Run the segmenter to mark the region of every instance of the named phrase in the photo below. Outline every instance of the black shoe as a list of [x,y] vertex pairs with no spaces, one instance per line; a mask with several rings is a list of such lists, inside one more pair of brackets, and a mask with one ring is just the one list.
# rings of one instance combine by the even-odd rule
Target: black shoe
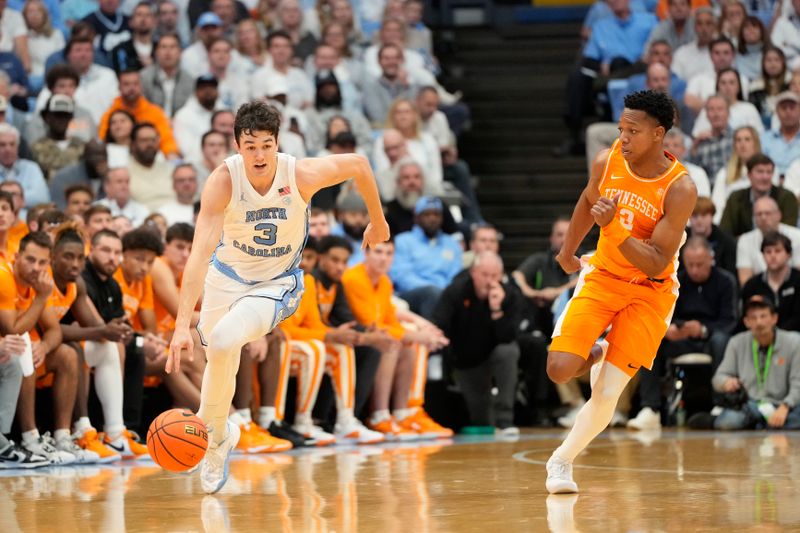
[[50,466],[51,462],[47,458],[33,453],[17,445],[13,441],[9,441],[9,445],[0,451],[0,469],[29,469]]
[[301,447],[316,446],[316,440],[306,437],[285,424],[273,421],[268,428],[269,433],[274,437],[290,441],[294,448]]
[[703,430],[713,429],[713,424],[716,417],[707,412],[700,412],[691,416],[687,421],[687,425],[690,429],[694,429]]

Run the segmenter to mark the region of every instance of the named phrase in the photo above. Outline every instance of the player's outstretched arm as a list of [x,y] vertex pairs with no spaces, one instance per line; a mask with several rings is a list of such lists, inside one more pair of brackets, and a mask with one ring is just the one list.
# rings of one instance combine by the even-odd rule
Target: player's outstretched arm
[[180,370],[181,353],[186,350],[191,358],[193,351],[193,342],[189,329],[193,311],[202,291],[210,259],[222,233],[224,218],[224,211],[231,198],[231,181],[230,174],[225,164],[221,164],[211,175],[206,183],[201,198],[201,205],[197,220],[192,248],[184,273],[180,291],[178,309],[174,334],[170,345],[165,369],[167,373]]
[[[644,241],[631,237],[626,238],[619,246],[620,251],[626,259],[648,276],[655,278],[659,276],[673,259],[680,247],[683,239],[686,226],[696,203],[697,193],[695,185],[689,176],[685,175],[670,188],[665,199],[664,210],[664,217],[655,225],[650,241]],[[615,216],[611,223],[620,224],[619,219]],[[613,209],[616,213],[616,204]]]
[[590,212],[592,206],[599,196],[599,186],[608,156],[610,150],[602,150],[596,157],[592,165],[592,172],[587,184],[574,208],[564,243],[556,259],[567,273],[572,273],[580,269],[580,261],[575,255],[581,243],[591,229],[595,222]]
[[344,182],[352,178],[358,191],[364,199],[370,218],[370,222],[364,234],[364,247],[386,241],[389,237],[389,228],[384,216],[374,175],[366,158],[357,154],[340,154],[323,157],[303,159],[297,162],[296,179],[300,193],[306,202],[310,201],[314,194],[323,188],[333,186]]

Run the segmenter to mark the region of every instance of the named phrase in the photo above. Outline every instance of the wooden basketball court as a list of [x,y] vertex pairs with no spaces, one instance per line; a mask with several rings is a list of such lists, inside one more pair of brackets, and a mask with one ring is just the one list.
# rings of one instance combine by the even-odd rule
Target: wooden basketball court
[[0,471],[0,532],[208,532],[429,532],[650,531],[800,531],[800,460],[800,433],[731,433],[666,431],[654,434],[640,434],[617,430],[604,433],[576,462],[575,477],[582,491],[579,496],[547,496],[544,487],[544,463],[562,435],[556,431],[526,431],[517,442],[502,442],[492,438],[462,437],[446,442],[303,450],[281,455],[238,456],[231,463],[231,477],[223,490],[213,497],[202,494],[198,477],[166,473],[147,460],[106,467],[66,467],[28,472]]

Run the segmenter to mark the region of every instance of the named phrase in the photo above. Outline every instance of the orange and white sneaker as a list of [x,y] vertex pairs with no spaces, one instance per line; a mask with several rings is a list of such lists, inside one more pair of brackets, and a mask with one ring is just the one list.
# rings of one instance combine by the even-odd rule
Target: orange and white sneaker
[[452,430],[440,425],[431,418],[424,409],[420,407],[413,414],[398,422],[399,426],[418,432],[421,438],[451,438],[454,434]]
[[99,457],[96,463],[104,464],[120,460],[122,458],[121,454],[107,446],[102,442],[98,433],[95,428],[88,428],[82,435],[74,434],[73,438],[76,444],[83,449],[89,451],[96,453]]
[[252,422],[239,425],[241,434],[235,453],[253,454],[286,451],[292,448],[291,443],[282,439],[275,438],[262,428]]
[[338,444],[374,444],[382,442],[386,440],[384,434],[377,431],[370,430],[363,425],[357,418],[354,417],[346,421],[335,424],[334,433]]
[[148,456],[148,451],[146,446],[140,443],[137,435],[129,430],[125,429],[116,439],[112,440],[106,434],[103,440],[104,444],[121,455],[123,459],[136,459],[144,456]]
[[325,431],[320,427],[313,424],[314,423],[306,422],[308,423],[294,424],[293,429],[307,438],[313,440],[315,446],[320,447],[332,445],[336,442],[336,437],[332,434]]
[[420,439],[420,435],[416,431],[409,429],[400,426],[393,417],[388,417],[377,423],[373,423],[370,419],[368,423],[368,427],[373,430],[383,434],[386,441],[408,441]]

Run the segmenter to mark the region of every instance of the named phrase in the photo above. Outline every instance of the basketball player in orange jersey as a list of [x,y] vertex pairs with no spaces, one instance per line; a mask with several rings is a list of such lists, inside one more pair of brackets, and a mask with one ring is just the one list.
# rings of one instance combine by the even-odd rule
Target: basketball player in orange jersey
[[[554,382],[563,383],[592,369],[592,396],[578,414],[573,428],[548,461],[546,488],[551,493],[573,493],[579,490],[572,478],[572,464],[575,458],[610,422],[619,397],[628,382],[642,366],[650,368],[660,343],[667,330],[678,294],[677,253],[685,238],[684,230],[695,205],[697,193],[691,178],[675,156],[664,151],[662,144],[665,134],[673,126],[674,104],[664,93],[653,91],[642,91],[627,95],[619,124],[620,137],[610,149],[599,153],[592,166],[592,175],[574,210],[564,244],[556,259],[567,273],[582,270],[574,294],[556,325],[548,357],[547,373]],[[582,260],[575,256],[576,251],[595,222],[601,229],[596,254]],[[611,324],[603,350],[592,350],[595,342]]]

